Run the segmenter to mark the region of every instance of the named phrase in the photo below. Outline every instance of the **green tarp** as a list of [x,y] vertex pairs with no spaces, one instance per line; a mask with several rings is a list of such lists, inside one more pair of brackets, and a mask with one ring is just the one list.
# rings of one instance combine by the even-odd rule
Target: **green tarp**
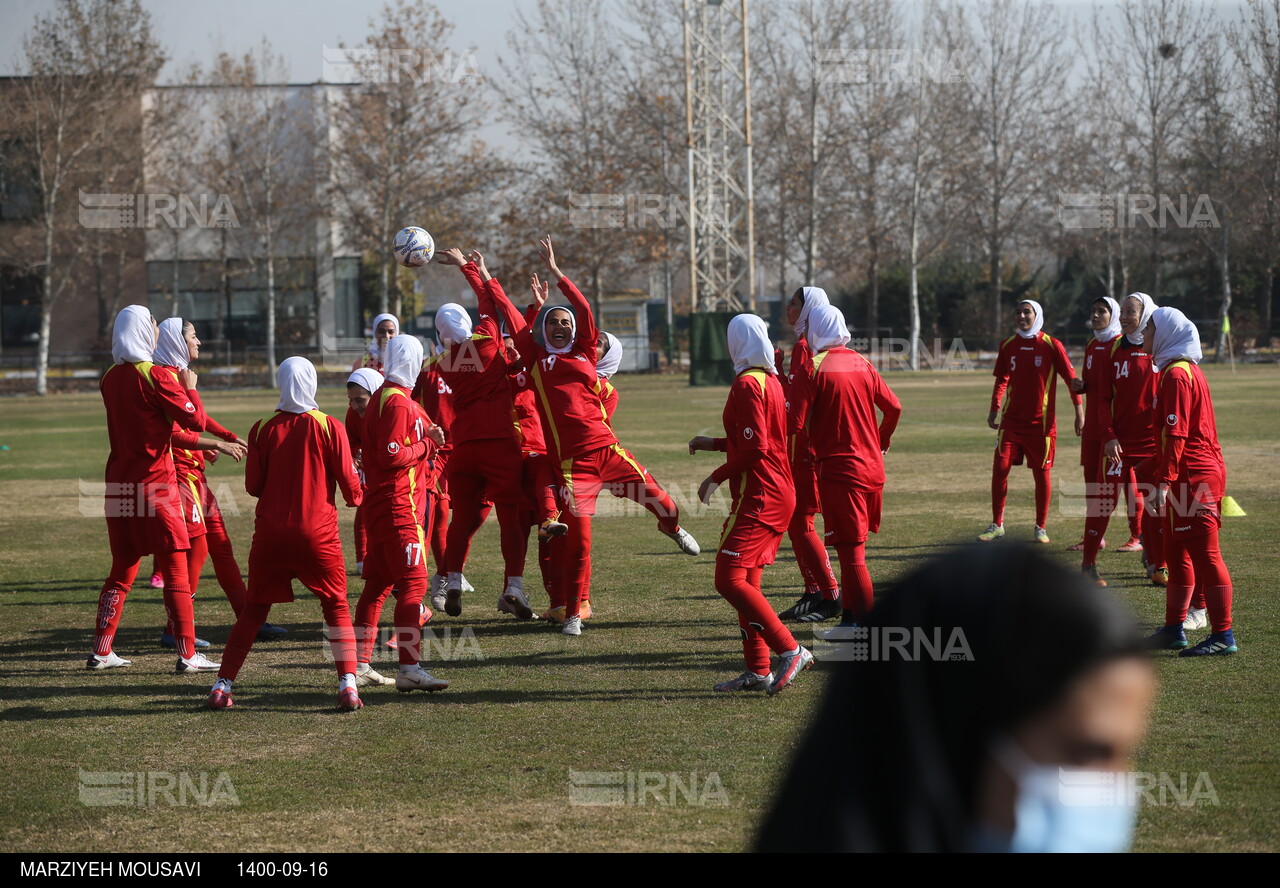
[[740,312],[709,312],[690,314],[690,386],[727,386],[732,384],[735,376],[727,345],[727,328],[729,321]]

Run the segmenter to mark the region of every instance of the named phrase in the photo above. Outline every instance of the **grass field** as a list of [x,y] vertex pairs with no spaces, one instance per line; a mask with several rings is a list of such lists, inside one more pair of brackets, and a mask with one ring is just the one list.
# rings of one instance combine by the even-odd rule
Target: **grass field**
[[[736,619],[712,587],[713,556],[683,557],[646,516],[603,502],[594,533],[593,619],[577,640],[496,614],[501,569],[494,522],[481,529],[467,574],[477,588],[459,618],[437,617],[430,669],[454,684],[443,694],[402,696],[387,688],[365,689],[366,709],[346,716],[333,710],[336,682],[322,651],[319,604],[308,594],[270,617],[291,630],[285,641],[256,646],[236,684],[236,709],[214,714],[202,708],[212,677],[173,675],[174,655],[155,644],[164,617],[159,593],[140,579],[127,606],[115,649],[134,666],[102,675],[84,672],[97,596],[110,561],[99,504],[81,498],[81,482],[100,482],[107,449],[101,401],[95,394],[0,400],[0,512],[0,744],[10,762],[0,799],[0,848],[7,850],[744,850],[828,679],[821,664],[779,697],[716,695],[710,685],[742,670]],[[1222,545],[1235,582],[1238,656],[1204,662],[1158,657],[1160,692],[1136,770],[1172,776],[1208,774],[1218,804],[1143,806],[1136,850],[1252,851],[1280,849],[1280,650],[1276,627],[1280,577],[1280,418],[1277,368],[1254,366],[1232,373],[1208,367],[1233,494],[1249,515],[1226,521]],[[989,375],[923,373],[888,377],[906,409],[887,461],[884,530],[867,548],[876,583],[892,580],[950,542],[969,540],[989,522],[990,431],[985,427]],[[616,425],[623,442],[686,505],[718,457],[686,454],[689,436],[718,433],[725,389],[690,389],[678,378],[623,377]],[[215,805],[104,807],[81,803],[81,771],[205,775],[210,785],[225,771],[238,805],[224,795]],[[1146,585],[1137,556],[1105,552],[1100,571],[1146,624],[1163,617],[1163,591]],[[651,789],[643,805],[581,806],[569,771],[629,773]],[[212,471],[243,566],[251,537],[253,500],[243,493],[241,468],[222,460]],[[274,406],[274,394],[258,391],[207,394],[209,412],[240,433]],[[219,653],[234,620],[207,565],[196,610],[200,632]],[[1007,526],[1013,539],[1033,536],[1030,473],[1013,470]],[[1049,529],[1063,563],[1078,563],[1061,549],[1081,534],[1078,500],[1058,492]],[[797,597],[799,577],[788,547],[765,575],[766,591],[780,609]],[[683,523],[712,551],[724,504],[693,509]],[[1080,481],[1076,440],[1068,435],[1059,450],[1054,488]],[[346,397],[336,389],[321,392],[321,408],[342,416]],[[343,532],[350,564],[350,512],[343,512]],[[1122,543],[1125,530],[1113,521],[1110,543]]]

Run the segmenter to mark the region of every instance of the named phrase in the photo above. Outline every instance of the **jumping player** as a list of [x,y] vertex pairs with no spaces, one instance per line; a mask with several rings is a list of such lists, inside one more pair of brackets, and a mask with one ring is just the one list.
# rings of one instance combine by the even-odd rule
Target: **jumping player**
[[[1220,552],[1221,500],[1225,492],[1226,468],[1218,441],[1213,406],[1207,382],[1198,364],[1202,356],[1198,329],[1177,308],[1157,307],[1143,331],[1159,373],[1158,415],[1162,416],[1159,452],[1153,459],[1150,474],[1158,484],[1155,498],[1166,514],[1164,542],[1169,574],[1166,590],[1165,624],[1148,638],[1152,648],[1180,649],[1182,656],[1230,655],[1238,651],[1232,629],[1232,581]],[[1189,649],[1183,626],[1196,585],[1202,586],[1207,602],[1211,635]]]
[[[1035,480],[1036,527],[1035,541],[1048,544],[1047,523],[1051,494],[1051,471],[1056,445],[1056,380],[1059,375],[1069,385],[1075,374],[1063,344],[1042,331],[1043,311],[1038,302],[1023,299],[1017,306],[1015,334],[1001,344],[993,374],[996,378],[987,423],[999,432],[993,463],[992,482],[992,523],[977,539],[986,542],[1004,536],[1004,517],[1009,469],[1026,459]],[[1080,437],[1084,427],[1084,408],[1079,394],[1071,392],[1070,396],[1075,408],[1075,433]]]
[[102,375],[100,389],[106,410],[110,451],[105,470],[106,494],[104,505],[113,565],[100,593],[95,630],[94,650],[85,667],[97,671],[131,665],[113,652],[113,643],[126,598],[134,583],[142,556],[155,553],[164,582],[164,603],[176,637],[178,656],[176,671],[181,674],[214,670],[217,666],[195,650],[194,620],[186,553],[190,547],[169,444],[174,424],[196,433],[204,429],[206,417],[196,390],[197,375],[192,371],[156,367],[152,362],[159,327],[147,307],[132,304],[119,311],[113,326],[113,366]]
[[232,686],[272,605],[294,601],[292,580],[296,578],[320,599],[339,682],[338,708],[349,711],[363,707],[356,690],[354,636],[346,595],[346,572],[338,528],[335,488],[341,489],[347,507],[358,505],[362,498],[345,431],[339,421],[319,411],[315,398],[317,379],[314,366],[304,357],[291,357],[282,362],[276,374],[281,397],[274,414],[255,423],[249,432],[245,479],[246,492],[258,498],[253,539],[250,552],[247,599],[228,640],[221,669],[206,703],[212,709],[232,708]]
[[[814,352],[811,371],[799,374],[791,386],[790,432],[806,429],[814,447],[816,475],[824,514],[825,542],[836,549],[840,566],[841,592],[841,621],[835,632],[855,627],[872,605],[875,590],[865,561],[865,546],[869,533],[879,533],[885,477],[883,454],[889,450],[891,438],[901,416],[901,404],[871,363],[863,356],[845,346],[851,340],[841,312],[832,305],[817,307],[809,318],[808,336]],[[877,408],[883,417],[876,422]],[[832,640],[844,640],[838,633]]]
[[[745,314],[734,317],[728,325],[728,348],[737,374],[722,414],[725,438],[694,437],[689,443],[690,455],[700,450],[726,452],[727,460],[700,484],[699,499],[708,505],[719,484],[730,481],[732,508],[724,524],[716,558],[715,588],[738,612],[746,670],[738,677],[715,684],[715,691],[765,690],[772,695],[787,687],[798,674],[813,663],[812,653],[800,645],[773,611],[761,589],[762,568],[774,562],[784,530],[796,506],[788,459],[785,400],[773,361],[773,352],[765,322],[756,315]],[[770,668],[770,649],[780,656],[776,673]]]
[[368,346],[366,354],[354,362],[352,370],[367,368],[383,373],[385,369],[387,344],[400,332],[398,319],[394,315],[387,313],[376,315],[373,321],[373,336]]

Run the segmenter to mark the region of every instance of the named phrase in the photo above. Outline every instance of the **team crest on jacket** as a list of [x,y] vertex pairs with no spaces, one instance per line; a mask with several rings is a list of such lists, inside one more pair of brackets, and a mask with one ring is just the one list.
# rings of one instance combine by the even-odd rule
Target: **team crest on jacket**
[[1177,414],[1171,414],[1167,416],[1167,422],[1169,426],[1176,426],[1178,419]]
[[387,446],[388,452],[394,455],[398,452],[399,446],[397,442],[391,441]]
[[1042,364],[1042,356],[1036,354],[1035,359],[1035,366],[1039,368]]
[[745,428],[743,433],[745,438],[749,439],[753,438],[754,434],[753,430],[749,427]]
[[190,413],[193,413],[195,409],[192,402],[188,401],[184,406],[185,410]]

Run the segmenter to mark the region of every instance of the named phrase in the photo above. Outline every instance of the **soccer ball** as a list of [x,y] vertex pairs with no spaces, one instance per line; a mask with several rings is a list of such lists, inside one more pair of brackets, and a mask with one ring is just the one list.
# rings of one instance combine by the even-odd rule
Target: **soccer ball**
[[433,258],[435,246],[431,235],[424,229],[417,227],[406,227],[397,233],[394,241],[393,252],[398,263],[406,267],[413,268],[421,267],[429,263]]

